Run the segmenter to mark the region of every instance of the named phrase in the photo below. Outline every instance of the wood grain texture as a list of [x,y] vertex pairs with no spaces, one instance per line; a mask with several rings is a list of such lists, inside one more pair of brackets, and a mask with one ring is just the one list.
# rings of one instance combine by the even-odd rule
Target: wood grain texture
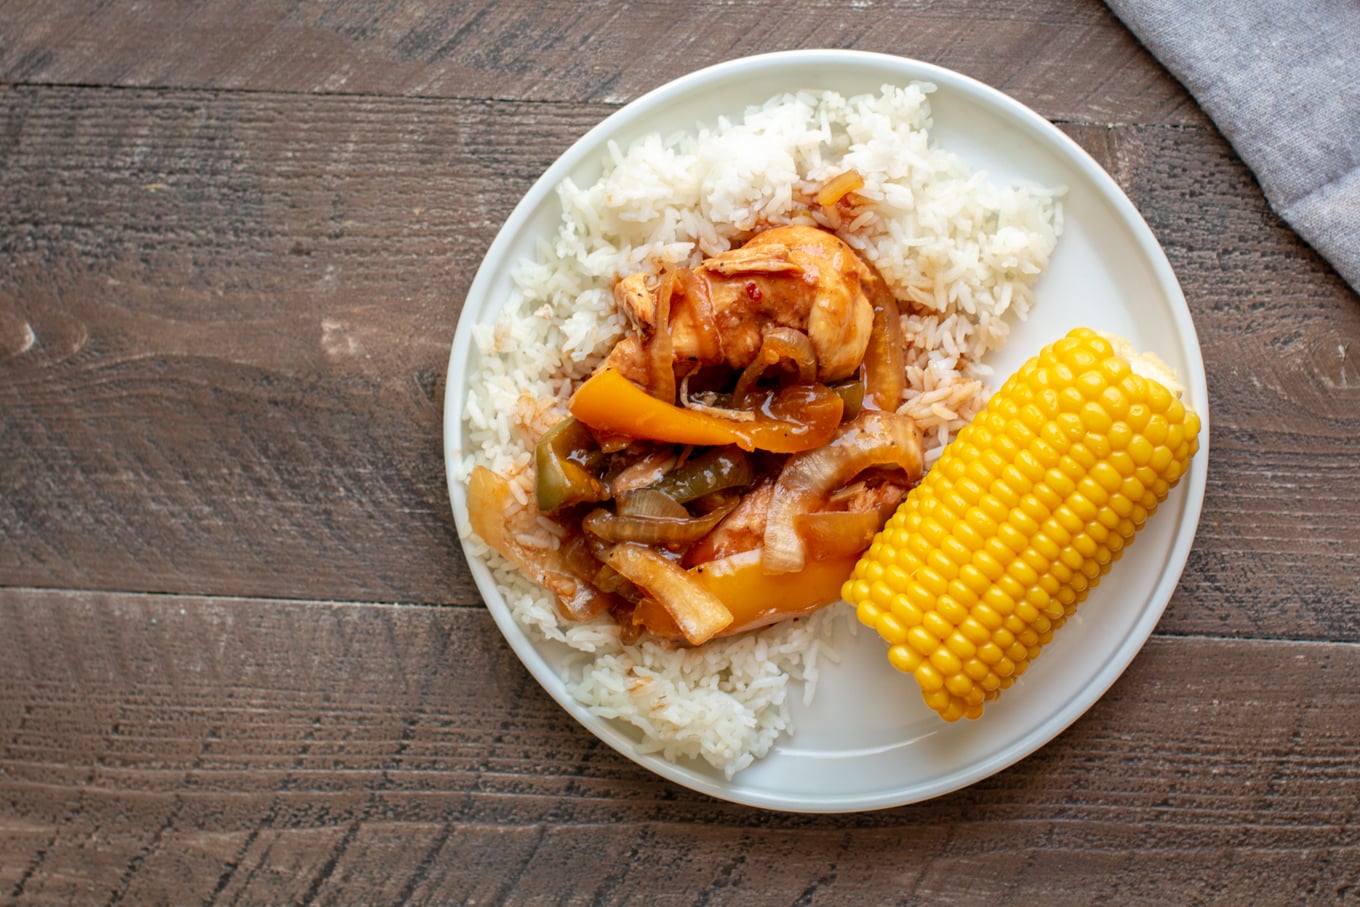
[[[442,381],[459,306],[481,254],[518,197],[556,154],[608,112],[603,106],[352,98],[22,88],[0,97],[13,130],[0,190],[15,202],[0,213],[0,336],[9,340],[0,368],[0,452],[8,463],[0,503],[6,540],[0,566],[17,585],[327,599],[475,603],[449,516],[441,456]],[[1164,626],[1170,632],[1360,640],[1353,502],[1360,499],[1355,367],[1347,352],[1360,338],[1360,311],[1346,286],[1270,214],[1247,172],[1212,131],[1186,127],[1066,127],[1149,213],[1184,284],[1209,364],[1212,426],[1209,500],[1200,544]],[[1213,552],[1249,552],[1225,565]]]
[[[562,115],[536,105],[321,99],[302,104],[289,99],[43,89],[10,91],[4,99],[17,142],[8,152],[0,183],[11,204],[0,215],[0,318],[9,353],[0,363],[0,419],[4,419],[6,535],[1,561],[13,583],[181,591],[212,589],[238,594],[436,601],[469,600],[453,541],[441,457],[442,382],[460,301],[482,252],[515,200],[561,148],[513,134],[554,132],[563,145],[601,115],[588,107]],[[505,143],[489,148],[482,136],[495,132]],[[102,443],[116,428],[118,444]]]
[[519,4],[484,0],[455,4],[329,2],[303,5],[277,0],[182,3],[175,0],[96,6],[64,0],[39,7],[16,0],[0,3],[9,39],[0,46],[0,80],[28,84],[79,84],[369,95],[619,103],[701,66],[772,50],[827,47],[893,53],[944,65],[1000,88],[1055,119],[1095,122],[1203,122],[1203,116],[1105,7],[1095,3],[1037,0],[912,2],[811,0],[792,12],[779,0],[619,3],[608,0],[564,0]]
[[[1060,0],[581,2],[77,2],[0,0],[0,641],[0,904],[782,904],[1360,904],[1360,591],[1360,439],[1360,299],[1270,211],[1251,176],[1191,100],[1099,2]],[[576,725],[521,668],[481,606],[450,520],[440,444],[445,366],[460,306],[481,256],[522,192],[579,135],[636,95],[700,66],[768,50],[824,46],[886,51],[942,64],[1001,88],[1057,123],[1115,177],[1147,219],[1183,284],[1206,360],[1212,409],[1208,490],[1196,547],[1156,634],[1113,690],[1053,743],[1000,775],[928,803],[856,816],[802,816],[751,810],[688,792],[635,766]]]
[[1360,497],[1360,360],[1360,300],[1322,258],[1301,243],[1265,205],[1252,178],[1221,141],[1205,135],[1190,141],[1184,129],[1143,126],[1120,129],[1074,128],[1068,131],[1113,175],[1147,219],[1183,285],[1206,364],[1210,396],[1209,486],[1196,544],[1183,580],[1162,627],[1173,632],[1360,641],[1360,535],[1353,516]]
[[19,655],[0,666],[1,839],[27,862],[8,866],[0,884],[34,902],[75,899],[96,903],[345,903],[368,902],[741,903],[753,891],[770,903],[832,904],[894,891],[898,903],[976,900],[1040,891],[1055,903],[1353,902],[1360,858],[1360,767],[1352,757],[1360,739],[1360,647],[1346,644],[1156,638],[1103,701],[1048,748],[975,787],[925,804],[856,816],[796,816],[738,807],[673,787],[605,748],[565,716],[518,665],[484,613],[470,610],[0,590],[0,631]]

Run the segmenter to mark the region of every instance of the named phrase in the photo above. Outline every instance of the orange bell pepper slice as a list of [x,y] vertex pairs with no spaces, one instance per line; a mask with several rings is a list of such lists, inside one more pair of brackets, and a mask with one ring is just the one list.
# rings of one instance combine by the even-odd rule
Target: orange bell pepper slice
[[793,385],[774,394],[751,420],[730,419],[675,405],[654,397],[610,367],[593,374],[575,391],[568,405],[574,418],[599,432],[670,443],[700,446],[736,445],[747,451],[759,449],[777,453],[795,453],[817,448],[829,442],[839,424],[844,405],[838,394],[821,385]]
[[695,583],[682,567],[650,547],[632,543],[621,543],[611,550],[607,563],[624,577],[650,593],[646,601],[659,606],[660,613],[666,616],[669,628],[674,627],[683,638],[692,645],[699,645],[716,635],[732,623],[733,617],[721,600],[702,583]]
[[[809,562],[801,572],[771,575],[763,572],[762,550],[754,549],[692,567],[687,572],[731,612],[732,620],[715,637],[726,637],[792,618],[807,615],[841,598],[841,587],[852,572],[859,554],[839,556]],[[685,635],[663,607],[651,599],[644,599],[634,611],[633,621],[657,636],[675,640],[685,639]]]

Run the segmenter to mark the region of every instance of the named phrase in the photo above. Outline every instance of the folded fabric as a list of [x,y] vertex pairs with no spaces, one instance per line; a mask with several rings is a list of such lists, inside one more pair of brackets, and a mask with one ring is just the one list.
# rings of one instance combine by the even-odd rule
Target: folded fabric
[[1271,206],[1356,289],[1360,292],[1360,1],[1343,0],[1106,0],[1110,8],[1193,96],[1257,177]]

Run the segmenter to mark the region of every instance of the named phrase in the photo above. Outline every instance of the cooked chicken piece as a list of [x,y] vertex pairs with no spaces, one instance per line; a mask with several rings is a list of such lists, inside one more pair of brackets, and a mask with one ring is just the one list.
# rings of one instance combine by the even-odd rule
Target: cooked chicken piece
[[879,511],[891,514],[906,496],[907,489],[896,483],[888,482],[872,485],[863,482],[859,482],[847,486],[833,494],[828,503],[830,508],[854,512]]
[[673,403],[675,395],[675,362],[669,330],[657,330],[658,322],[671,325],[671,304],[674,298],[675,274],[665,274],[659,279],[640,272],[620,280],[614,287],[615,307],[628,319],[634,330],[619,341],[607,357],[605,365],[616,369],[626,378],[644,386],[655,395]]
[[738,505],[708,535],[701,539],[687,552],[686,563],[702,563],[760,547],[763,541],[770,503],[773,497],[774,485],[769,481],[764,481],[745,494]]
[[[846,243],[827,231],[807,226],[791,225],[767,229],[739,248],[708,259],[694,269],[676,274],[667,319],[674,360],[709,365],[724,363],[741,370],[754,360],[771,325],[795,329],[808,335],[816,361],[817,380],[827,383],[851,376],[861,364],[870,338],[875,294],[888,292],[881,278]],[[630,377],[644,373],[644,347],[656,326],[658,282],[636,273],[615,285],[616,303],[643,336],[625,340],[610,360]]]
[[638,272],[623,278],[613,287],[616,306],[634,326],[646,332],[655,327],[657,282],[644,272]]
[[[750,363],[759,349],[765,326],[772,323],[807,332],[816,358],[818,379],[827,382],[850,376],[862,362],[874,314],[865,286],[882,283],[876,274],[863,263],[853,249],[832,234],[816,228],[794,225],[765,230],[740,248],[705,261],[695,271],[701,299],[696,309],[713,313],[714,332],[727,363],[741,369]],[[686,338],[672,334],[677,355],[687,349]],[[686,297],[685,302],[693,306],[696,301]]]
[[611,350],[602,366],[615,369],[622,375],[637,384],[650,388],[651,384],[650,360],[638,336],[633,333],[622,338]]

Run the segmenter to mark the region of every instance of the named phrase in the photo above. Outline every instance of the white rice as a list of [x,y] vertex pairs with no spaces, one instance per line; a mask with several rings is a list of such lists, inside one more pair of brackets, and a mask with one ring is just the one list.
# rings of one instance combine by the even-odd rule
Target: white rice
[[[479,463],[511,479],[526,505],[532,500],[532,447],[538,435],[563,415],[572,384],[589,373],[620,337],[624,324],[613,308],[612,283],[634,271],[689,265],[742,243],[757,229],[796,221],[832,229],[878,268],[902,303],[908,342],[908,396],[902,408],[929,434],[933,455],[977,412],[988,394],[983,357],[1006,340],[1009,316],[1024,318],[1031,304],[1033,284],[1047,264],[1061,230],[1060,189],[994,185],[955,156],[929,144],[931,85],[916,83],[850,99],[832,92],[788,94],[747,110],[743,117],[667,138],[651,135],[623,149],[611,144],[601,179],[585,188],[566,180],[558,191],[564,215],[556,234],[516,274],[517,291],[495,323],[475,328],[476,359],[465,414],[469,444],[456,465],[466,475]],[[551,598],[474,538],[472,548],[491,563],[516,619],[531,633],[576,651],[564,677],[573,695],[595,714],[633,727],[641,749],[671,760],[702,759],[729,777],[760,757],[792,726],[788,684],[799,681],[809,699],[833,623],[851,612],[831,606],[810,617],[689,651],[649,642],[624,646],[609,619],[582,624],[560,620]],[[856,194],[866,201],[851,211],[825,210],[809,201],[827,180],[853,167],[866,181]],[[540,518],[541,530],[521,543],[553,548],[561,535],[553,523]]]

